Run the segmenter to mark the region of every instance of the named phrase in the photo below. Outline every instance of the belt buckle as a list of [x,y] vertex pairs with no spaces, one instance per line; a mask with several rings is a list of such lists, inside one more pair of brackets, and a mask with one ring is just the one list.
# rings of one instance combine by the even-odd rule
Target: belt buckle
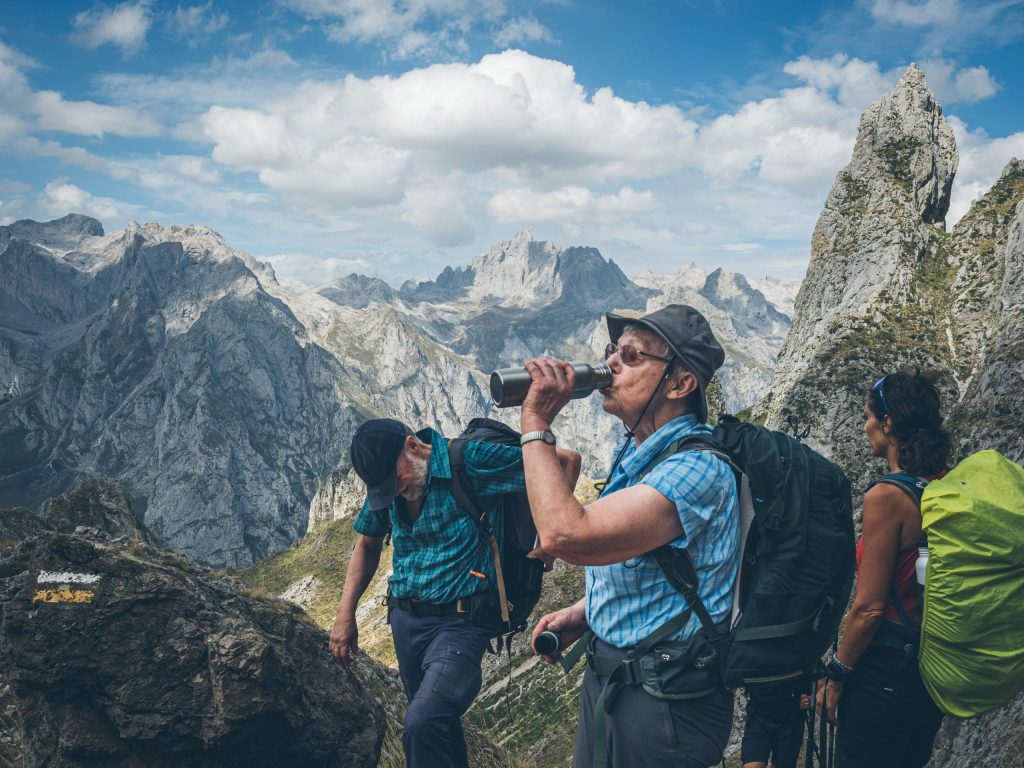
[[471,613],[471,602],[469,598],[458,598],[455,604],[456,614],[467,614]]

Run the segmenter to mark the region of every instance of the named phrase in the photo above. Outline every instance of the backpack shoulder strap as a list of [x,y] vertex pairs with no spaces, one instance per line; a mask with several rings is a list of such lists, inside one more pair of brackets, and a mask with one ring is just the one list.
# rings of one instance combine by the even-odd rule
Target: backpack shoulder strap
[[887,484],[895,486],[899,488],[905,492],[917,506],[920,506],[922,495],[929,482],[928,480],[916,477],[905,472],[891,472],[872,485],[881,484]]
[[482,509],[477,495],[470,482],[466,468],[464,454],[469,438],[460,437],[449,440],[449,459],[451,471],[451,492],[458,507],[466,512],[476,523],[480,523],[482,515]]

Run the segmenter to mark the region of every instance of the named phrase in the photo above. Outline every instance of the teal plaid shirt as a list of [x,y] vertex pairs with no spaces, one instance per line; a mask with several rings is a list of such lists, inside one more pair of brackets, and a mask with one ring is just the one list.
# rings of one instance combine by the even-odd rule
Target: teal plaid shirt
[[[493,558],[487,541],[480,536],[476,524],[469,514],[457,507],[450,491],[452,477],[447,440],[439,432],[428,428],[417,433],[418,439],[431,444],[428,484],[420,514],[413,525],[409,527],[398,512],[398,506],[406,503],[399,497],[388,511],[370,512],[365,502],[354,523],[355,531],[366,536],[383,537],[388,531],[390,517],[393,551],[393,573],[388,582],[395,597],[441,604],[494,588],[495,580]],[[469,441],[465,447],[464,459],[470,484],[482,500],[492,526],[498,534],[504,529],[500,502],[487,506],[485,498],[525,489],[521,448],[479,441]],[[473,575],[472,570],[486,575],[485,580]]]

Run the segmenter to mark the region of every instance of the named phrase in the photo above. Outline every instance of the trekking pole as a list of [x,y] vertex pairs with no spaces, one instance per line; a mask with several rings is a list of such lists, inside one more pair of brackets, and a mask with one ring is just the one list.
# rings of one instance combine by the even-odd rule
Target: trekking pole
[[[814,768],[814,731],[816,707],[817,681],[816,679],[811,682],[811,703],[806,718],[805,726],[807,730],[807,740],[805,756],[805,768]],[[819,760],[819,766],[821,761]]]

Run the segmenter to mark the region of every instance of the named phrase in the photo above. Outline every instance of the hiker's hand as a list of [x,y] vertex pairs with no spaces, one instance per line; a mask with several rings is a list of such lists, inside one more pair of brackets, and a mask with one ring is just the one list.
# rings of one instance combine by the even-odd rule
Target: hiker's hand
[[338,659],[342,666],[348,668],[352,655],[358,651],[358,631],[354,617],[346,617],[338,615],[331,630],[329,638],[329,650]]
[[570,400],[575,383],[575,372],[570,363],[545,356],[528,360],[523,363],[531,376],[532,382],[521,408],[520,431],[527,432],[541,430],[549,428],[557,415]]
[[[555,632],[560,638],[561,650],[567,649],[589,630],[585,615],[585,604],[582,600],[573,605],[542,617],[534,628],[531,638],[531,647],[539,634],[545,631]],[[562,655],[561,651],[553,656],[541,656],[544,660],[550,663],[556,663],[560,660]]]
[[843,683],[837,681],[824,679],[819,682],[816,700],[816,707],[819,715],[824,716],[832,725],[838,725],[838,721],[836,715],[836,711],[843,689]]
[[800,694],[800,710],[809,710],[811,705],[811,698],[809,694]]

